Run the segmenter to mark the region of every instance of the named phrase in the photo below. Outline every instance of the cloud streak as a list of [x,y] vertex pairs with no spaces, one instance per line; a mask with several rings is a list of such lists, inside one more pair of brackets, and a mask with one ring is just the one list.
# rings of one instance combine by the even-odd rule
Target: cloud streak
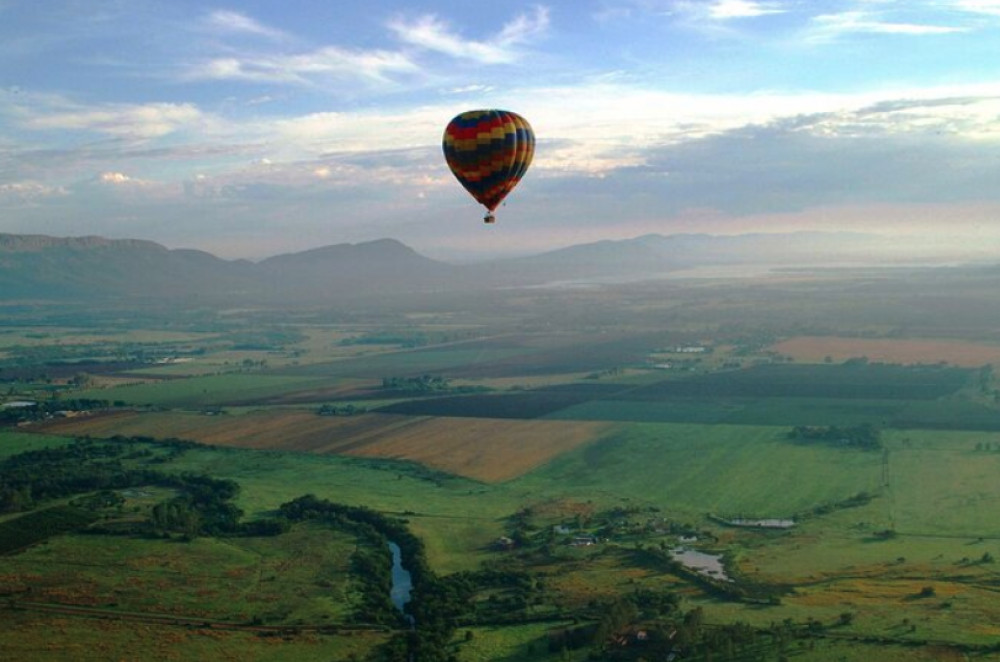
[[741,18],[750,18],[774,14],[784,13],[786,11],[778,2],[765,2],[750,0],[718,0],[708,6],[708,16],[713,19],[722,20]]
[[202,123],[207,117],[194,105],[189,103],[105,104],[95,107],[66,103],[60,109],[19,106],[20,124],[25,128],[37,131],[42,130],[86,131],[124,138],[146,139],[162,137],[188,127]]
[[419,68],[406,54],[385,50],[352,50],[329,46],[309,52],[290,55],[283,54],[236,56],[215,58],[189,69],[185,77],[190,80],[232,80],[263,83],[279,83],[307,85],[316,80],[327,79],[358,80],[382,83],[390,82],[395,74],[411,74],[419,72]]
[[467,59],[486,64],[504,64],[516,61],[523,55],[521,46],[537,36],[545,33],[549,25],[549,10],[544,7],[536,7],[533,13],[519,15],[503,26],[500,32],[490,39],[479,41],[463,37],[454,31],[448,23],[434,15],[425,15],[409,21],[399,18],[389,22],[388,27],[401,41],[419,48],[444,54],[454,58]]
[[269,27],[246,15],[238,12],[227,10],[217,10],[210,13],[205,19],[205,23],[210,29],[224,33],[239,33],[265,37],[274,40],[286,39],[287,35],[280,30]]
[[908,22],[888,20],[878,13],[860,10],[830,14],[822,14],[812,18],[809,39],[816,42],[834,41],[843,36],[854,34],[876,34],[914,36],[943,35],[967,32],[970,28],[963,26]]
[[977,14],[983,14],[993,16],[1000,16],[1000,0],[956,0],[951,4],[951,8],[961,11]]

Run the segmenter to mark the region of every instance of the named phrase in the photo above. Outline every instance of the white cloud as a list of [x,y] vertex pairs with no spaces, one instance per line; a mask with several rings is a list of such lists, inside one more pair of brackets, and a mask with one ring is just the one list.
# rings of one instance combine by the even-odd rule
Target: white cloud
[[709,2],[702,0],[675,0],[664,7],[664,3],[647,2],[638,2],[638,7],[645,12],[663,13],[681,17],[689,21],[704,22],[722,22],[734,19],[754,18],[768,15],[785,13],[787,10],[782,3],[775,0],[713,0]]
[[103,183],[116,185],[125,184],[133,180],[132,178],[120,172],[104,172],[99,176],[99,180]]
[[418,68],[404,53],[382,50],[350,50],[330,46],[307,53],[216,58],[189,70],[187,79],[225,79],[258,82],[307,84],[314,78],[332,77],[337,78],[366,79],[370,81],[387,82],[392,74],[417,72]]
[[708,11],[710,18],[717,19],[747,18],[773,14],[783,13],[787,11],[775,2],[763,2],[751,0],[718,0],[709,6]]
[[212,12],[206,17],[205,22],[209,27],[223,32],[251,34],[274,39],[282,39],[286,37],[284,32],[264,25],[252,18],[238,12],[226,10],[217,10]]
[[151,194],[155,188],[157,193],[163,194],[168,187],[164,183],[134,177],[119,171],[106,171],[99,174],[96,179],[99,184],[111,189],[122,191],[130,190],[135,191],[143,190],[145,194]]
[[548,8],[536,7],[532,15],[522,14],[505,25],[497,35],[485,41],[467,39],[454,32],[448,24],[433,15],[426,15],[409,22],[399,19],[391,21],[388,26],[402,41],[421,48],[442,53],[456,58],[469,59],[488,64],[510,63],[518,59],[523,53],[519,46],[547,30],[549,23]]
[[206,118],[199,109],[191,104],[151,103],[138,105],[132,104],[116,104],[97,107],[88,107],[66,104],[60,109],[33,108],[30,115],[25,116],[21,123],[26,128],[37,130],[87,130],[118,137],[141,138],[158,138],[174,132],[184,127],[200,123]]
[[952,8],[962,11],[973,13],[1000,16],[1000,0],[957,0],[952,4]]
[[69,192],[64,187],[50,185],[35,181],[19,181],[0,184],[0,201],[5,202],[27,203],[50,197],[66,196]]
[[878,13],[858,10],[838,13],[817,15],[812,20],[813,29],[809,36],[811,41],[832,41],[843,35],[859,33],[909,35],[913,36],[950,34],[968,32],[968,27],[891,21],[884,20]]
[[491,86],[479,84],[470,84],[470,85],[455,87],[445,90],[445,94],[455,94],[486,93],[491,92],[494,88]]
[[[683,143],[751,125],[762,125],[789,118],[808,118],[795,129],[833,136],[870,135],[904,132],[938,132],[967,139],[988,139],[1000,129],[1000,88],[993,86],[945,87],[921,90],[899,89],[860,94],[762,93],[753,95],[683,94],[652,90],[621,83],[598,82],[583,86],[517,89],[491,94],[482,102],[515,109],[529,119],[539,140],[532,172],[536,176],[575,174],[595,176],[623,167],[642,165],[648,149]],[[404,112],[384,110],[338,113],[328,112],[242,125],[239,131],[268,146],[268,155],[277,163],[320,158],[371,155],[373,163],[393,165],[402,171],[416,167],[413,160],[399,157],[400,150],[419,150],[421,164],[442,169],[439,140],[444,125],[462,108],[451,102]]]

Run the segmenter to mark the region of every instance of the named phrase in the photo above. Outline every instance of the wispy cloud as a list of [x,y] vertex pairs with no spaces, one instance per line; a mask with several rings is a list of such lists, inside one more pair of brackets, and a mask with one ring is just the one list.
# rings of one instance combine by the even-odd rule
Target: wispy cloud
[[549,25],[549,13],[547,8],[539,6],[530,14],[521,14],[508,23],[492,38],[480,41],[465,38],[454,31],[448,23],[433,15],[425,15],[411,21],[399,18],[389,22],[388,26],[403,42],[425,49],[442,53],[456,58],[469,59],[488,64],[508,63],[517,60],[522,54],[518,47],[546,31]]
[[777,2],[770,2],[750,0],[718,0],[707,7],[708,17],[721,20],[740,18],[749,18],[773,14],[783,13],[787,11]]
[[447,94],[478,94],[491,92],[494,89],[493,86],[478,84],[472,84],[468,85],[449,88],[443,92]]
[[21,126],[34,130],[84,130],[117,137],[143,139],[163,137],[184,127],[200,123],[206,117],[194,104],[150,103],[146,104],[109,104],[96,107],[90,107],[67,104],[57,109],[31,108],[21,108]]
[[399,52],[383,50],[351,50],[330,46],[306,53],[287,55],[282,54],[266,55],[234,56],[212,59],[188,70],[186,77],[192,79],[239,80],[257,82],[307,84],[318,78],[338,78],[376,82],[389,82],[394,74],[419,72],[419,67],[406,55]]
[[1000,16],[1000,0],[956,0],[950,4],[951,8],[966,12],[996,16]]
[[898,21],[889,20],[876,11],[854,10],[833,14],[823,14],[813,17],[809,39],[813,41],[832,41],[844,35],[863,33],[874,34],[888,34],[918,36],[931,35],[940,35],[967,32],[969,28],[964,26]]
[[235,11],[225,10],[217,10],[210,13],[205,19],[205,25],[214,30],[227,33],[240,33],[261,36],[271,39],[284,39],[287,35],[280,30],[267,26],[244,14]]
[[0,202],[29,203],[45,198],[64,196],[70,194],[64,187],[50,185],[36,181],[19,181],[0,184]]

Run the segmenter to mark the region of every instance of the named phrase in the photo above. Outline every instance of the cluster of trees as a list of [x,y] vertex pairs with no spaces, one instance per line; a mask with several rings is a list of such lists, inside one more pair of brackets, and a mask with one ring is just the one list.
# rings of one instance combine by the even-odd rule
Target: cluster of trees
[[492,391],[489,387],[469,385],[452,386],[451,380],[439,375],[424,374],[419,376],[411,377],[383,377],[381,386],[383,390],[409,394],[460,393],[476,393]]
[[866,450],[877,450],[882,448],[881,433],[875,426],[866,423],[861,425],[848,427],[830,426],[796,426],[788,434],[789,438],[798,441],[821,441]]
[[381,388],[385,390],[401,391],[406,392],[424,392],[447,391],[450,387],[450,380],[439,375],[434,375],[427,374],[414,377],[383,377]]
[[404,348],[413,348],[433,344],[466,340],[477,337],[480,333],[475,330],[458,330],[452,331],[386,330],[373,332],[341,340],[339,344],[343,346],[360,345],[397,345]]
[[342,406],[339,406],[327,403],[320,406],[316,413],[321,416],[351,416],[367,412],[367,407],[359,406],[350,403]]
[[[0,512],[19,512],[32,510],[52,500],[83,494],[94,493],[74,502],[74,507],[82,512],[119,507],[124,500],[115,490],[153,485],[175,489],[179,495],[152,507],[148,520],[137,520],[126,526],[97,526],[88,530],[93,533],[139,534],[167,535],[178,533],[189,538],[198,535],[275,535],[288,529],[288,523],[278,520],[261,520],[241,524],[242,511],[230,502],[238,495],[239,486],[237,482],[191,473],[168,473],[141,466],[128,466],[137,460],[153,464],[164,457],[143,447],[149,442],[143,439],[116,437],[111,443],[86,438],[78,439],[67,445],[20,453],[0,461]],[[157,444],[166,447],[168,457],[177,457],[194,443],[174,440]]]
[[[79,398],[57,399],[39,401],[27,406],[9,407],[0,408],[0,425],[4,424],[11,425],[26,421],[42,420],[51,416],[60,411],[85,411],[109,408],[113,404],[107,400]],[[116,401],[113,406],[122,406],[126,403]]]
[[875,495],[868,492],[862,491],[840,501],[823,503],[816,506],[807,511],[801,512],[795,515],[794,519],[798,520],[805,519],[811,516],[822,516],[838,510],[863,506],[871,502]]
[[0,462],[0,512],[18,512],[32,509],[45,501],[93,491],[124,488],[152,483],[159,473],[146,469],[126,469],[121,458],[130,450],[128,446],[114,443],[103,443],[88,439],[80,439],[68,445],[26,452],[11,456]]
[[340,341],[340,345],[344,346],[359,345],[398,345],[404,348],[412,348],[427,345],[430,341],[429,337],[423,332],[404,333],[394,332],[376,332],[344,339]]
[[221,535],[238,533],[242,511],[230,502],[238,495],[239,485],[233,481],[192,474],[181,474],[176,476],[170,476],[161,482],[169,483],[182,492],[179,496],[154,506],[150,515],[150,522],[155,533],[168,535],[172,532],[178,532],[189,538],[199,535]]

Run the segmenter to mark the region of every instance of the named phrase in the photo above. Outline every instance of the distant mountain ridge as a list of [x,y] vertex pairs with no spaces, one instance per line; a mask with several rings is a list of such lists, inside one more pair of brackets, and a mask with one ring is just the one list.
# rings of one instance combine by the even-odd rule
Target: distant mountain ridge
[[127,249],[142,247],[166,250],[170,250],[152,241],[135,239],[109,239],[98,236],[67,237],[63,238],[44,235],[20,235],[0,233],[0,251],[20,252],[27,251],[40,251],[58,248],[73,250],[86,250],[98,248]]
[[91,300],[142,297],[206,300],[323,301],[376,294],[456,291],[536,285],[554,281],[608,277],[651,278],[670,271],[713,264],[803,264],[817,260],[864,256],[889,241],[883,238],[855,233],[803,233],[718,236],[703,234],[647,235],[625,240],[607,240],[572,246],[531,256],[457,266],[429,258],[394,239],[332,245],[272,257],[256,262],[221,259],[207,252],[190,249],[171,249],[147,240],[0,234],[0,300],[43,299]]

